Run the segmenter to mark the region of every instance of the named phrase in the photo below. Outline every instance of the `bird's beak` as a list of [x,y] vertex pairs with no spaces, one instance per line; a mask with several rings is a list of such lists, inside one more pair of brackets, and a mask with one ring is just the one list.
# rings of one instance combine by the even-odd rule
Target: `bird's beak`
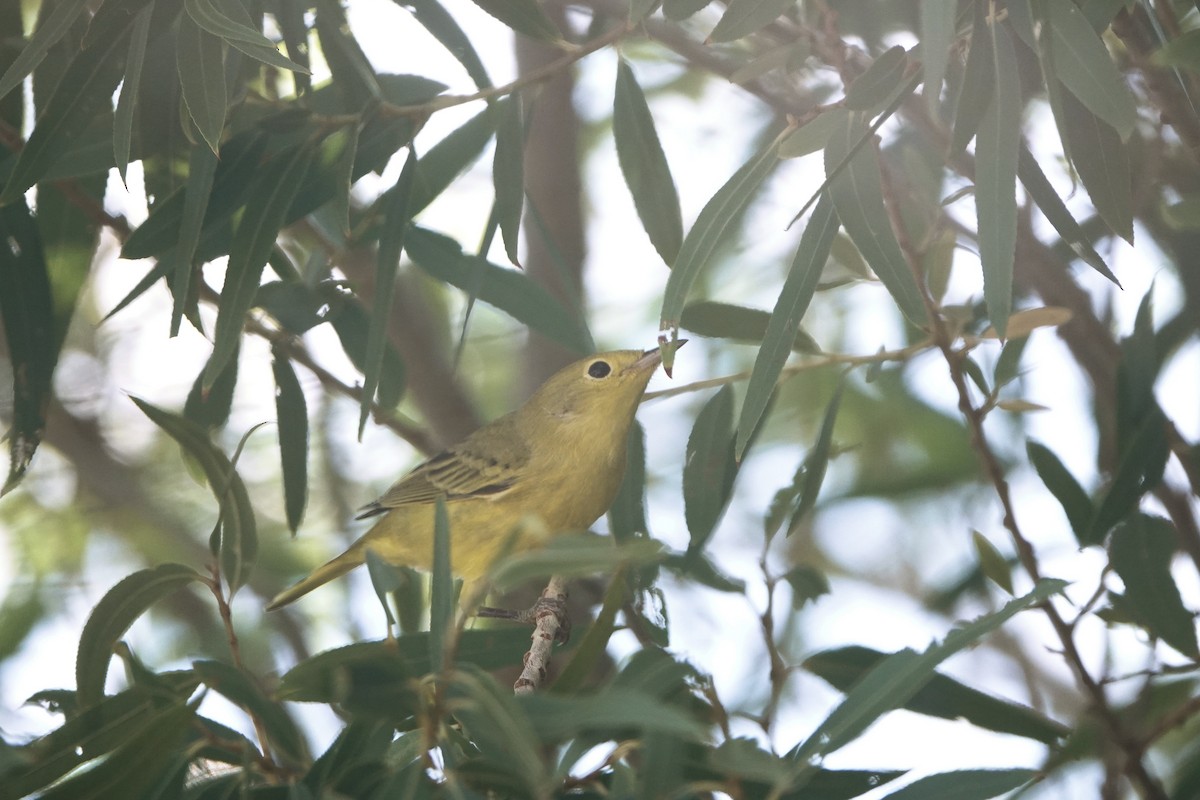
[[[662,351],[660,347],[656,347],[651,349],[646,350],[638,360],[631,367],[634,371],[652,370],[662,363]],[[688,339],[679,339],[673,343],[676,349],[686,343]]]

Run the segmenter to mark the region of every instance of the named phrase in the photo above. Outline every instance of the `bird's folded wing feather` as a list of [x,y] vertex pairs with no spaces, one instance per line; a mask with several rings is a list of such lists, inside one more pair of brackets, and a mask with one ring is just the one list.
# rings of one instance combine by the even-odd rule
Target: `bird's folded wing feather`
[[399,481],[377,500],[365,508],[359,518],[372,516],[403,505],[433,503],[440,495],[448,500],[475,497],[495,496],[509,489],[520,477],[529,459],[528,450],[518,438],[492,430],[487,438],[471,436],[460,444],[429,459]]

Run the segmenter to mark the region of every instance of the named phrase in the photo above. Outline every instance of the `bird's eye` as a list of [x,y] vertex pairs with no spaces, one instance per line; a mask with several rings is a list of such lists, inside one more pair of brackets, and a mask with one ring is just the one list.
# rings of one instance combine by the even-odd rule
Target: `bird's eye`
[[606,361],[598,360],[589,365],[588,370],[588,375],[594,378],[598,379],[606,377],[611,371],[610,365]]

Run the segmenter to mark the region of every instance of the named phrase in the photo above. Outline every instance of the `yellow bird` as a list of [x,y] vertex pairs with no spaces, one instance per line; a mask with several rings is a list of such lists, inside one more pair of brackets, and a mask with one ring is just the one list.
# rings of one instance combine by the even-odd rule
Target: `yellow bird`
[[[444,498],[450,521],[452,570],[469,582],[483,577],[516,526],[530,514],[540,518],[550,533],[584,530],[608,510],[616,495],[625,471],[627,435],[644,389],[662,359],[658,348],[646,351],[628,350],[596,354],[569,365],[550,377],[522,407],[484,426],[457,445],[425,461],[364,509],[358,518],[383,517],[344,552],[271,600],[267,610],[276,610],[363,563],[368,548],[388,562],[429,570],[432,559],[435,505],[439,496]],[[533,537],[522,537],[514,544],[517,551],[537,545]]]

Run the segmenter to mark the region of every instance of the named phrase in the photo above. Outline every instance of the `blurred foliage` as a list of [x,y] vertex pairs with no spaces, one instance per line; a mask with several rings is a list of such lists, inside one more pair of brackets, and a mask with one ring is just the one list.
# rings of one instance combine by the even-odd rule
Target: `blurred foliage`
[[[38,739],[0,738],[0,798],[503,797],[968,798],[1057,795],[1082,773],[1104,797],[1189,798],[1200,784],[1195,574],[1200,568],[1200,449],[1171,419],[1162,375],[1198,338],[1200,238],[1200,9],[1181,0],[728,0],[576,0],[474,0],[474,7],[408,0],[398,48],[437,46],[464,69],[471,93],[450,93],[452,77],[379,72],[338,0],[0,0],[0,309],[10,389],[4,400],[10,462],[0,514],[13,579],[0,606],[0,665],[32,662],[39,629],[78,630],[75,689],[47,686],[28,700],[62,719]],[[374,448],[391,432],[425,455],[470,430],[513,382],[524,330],[579,354],[594,349],[591,318],[551,206],[582,203],[579,187],[564,177],[541,207],[530,187],[545,155],[525,143],[547,113],[542,86],[618,50],[611,116],[591,129],[578,158],[589,164],[610,141],[630,197],[593,197],[593,206],[627,202],[645,229],[621,232],[650,262],[644,282],[663,281],[660,309],[614,308],[626,327],[659,317],[664,342],[686,329],[708,340],[684,353],[722,376],[660,393],[699,395],[680,463],[683,508],[667,516],[646,513],[662,479],[644,460],[655,429],[632,431],[629,470],[609,521],[620,547],[578,535],[495,565],[502,585],[553,575],[607,575],[594,621],[581,622],[539,692],[512,694],[500,677],[529,647],[525,629],[450,624],[455,587],[443,558],[427,592],[418,573],[374,562],[370,573],[400,637],[369,641],[346,597],[324,589],[331,611],[261,617],[260,603],[319,557],[296,531],[343,528],[359,490],[348,430]],[[1041,763],[944,769],[889,791],[902,769],[829,769],[824,760],[899,709],[1037,743]],[[805,625],[826,625],[824,599],[854,592],[857,579],[921,601],[942,631],[924,650],[872,648],[889,617],[849,633],[862,643],[802,656]],[[954,527],[962,572],[947,580],[900,547],[868,554],[890,568],[847,563],[820,536],[825,521],[865,507],[886,508],[899,529]],[[716,630],[746,662],[737,691],[718,693],[711,673],[689,652],[672,585],[751,608],[759,630]],[[1080,376],[1090,390],[1093,465],[1026,435],[1024,416],[1044,409],[1023,394],[1028,371]],[[544,63],[498,87],[475,45],[507,29]],[[146,370],[195,376],[186,399],[123,396],[114,376],[132,360]],[[1177,297],[1164,317],[1146,292],[1132,321],[1112,314],[1114,291],[1151,263]],[[145,343],[198,334],[212,345],[195,364],[140,364]],[[953,679],[941,664],[970,647],[1003,659],[1008,678]],[[1043,555],[1080,550],[1091,559],[1074,587],[1050,577]],[[463,203],[452,232],[432,228],[428,208],[484,193],[484,205]],[[796,683],[821,679],[842,696],[822,712],[796,693]],[[731,82],[754,111],[737,120],[710,99]],[[519,268],[534,240],[564,278]],[[81,623],[74,585],[111,586]],[[708,200],[680,192],[683,169],[713,178]],[[728,552],[755,553],[760,575],[726,574]],[[758,229],[764,205],[801,228],[797,235]],[[431,141],[425,131],[463,105],[478,111]],[[276,439],[236,413],[241,402],[275,418]],[[1026,347],[1053,330],[1064,345],[1030,364]],[[313,654],[330,622],[355,643]],[[99,288],[119,273],[124,299],[98,309]],[[736,168],[717,176],[697,148],[734,157]],[[323,725],[295,712],[301,702],[333,710]],[[131,650],[132,626],[152,626],[151,645]],[[606,654],[616,635],[629,655],[613,665]],[[733,134],[701,132],[715,113]],[[716,542],[718,531],[737,528],[734,548]],[[1068,524],[1043,519],[1057,501]],[[139,225],[122,203],[149,208]],[[1017,614],[1049,625],[1008,626]]]

